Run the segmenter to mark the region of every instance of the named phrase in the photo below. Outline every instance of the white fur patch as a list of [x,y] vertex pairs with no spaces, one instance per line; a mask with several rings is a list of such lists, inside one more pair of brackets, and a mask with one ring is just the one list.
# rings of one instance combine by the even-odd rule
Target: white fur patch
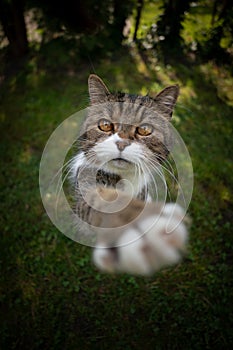
[[[118,248],[118,257],[119,261],[118,266],[119,271],[136,274],[147,275],[151,274],[152,268],[146,257],[144,253],[143,254],[144,241],[137,232],[132,229],[128,229],[124,234],[119,240],[118,242],[120,245],[127,244]],[[133,243],[127,243],[131,241]]]
[[163,213],[169,217],[172,217],[173,215],[178,218],[183,219],[185,215],[185,213],[183,209],[179,204],[175,203],[167,203],[164,208],[163,211]]
[[174,217],[170,223],[176,227],[172,232],[167,233],[167,216],[163,214],[157,217],[150,216],[138,222],[139,230],[133,229],[127,229],[121,236],[118,241],[117,255],[114,257],[111,250],[107,248],[96,248],[94,251],[94,261],[97,267],[107,272],[115,272],[113,271],[123,272],[140,275],[149,275],[162,268],[169,265],[178,263],[181,258],[181,251],[184,250],[187,240],[187,229],[183,223],[177,225],[177,221]]
[[107,248],[103,248],[95,247],[93,253],[93,259],[94,263],[100,270],[111,273],[115,272],[116,268],[116,263],[112,254],[111,250]]
[[133,143],[128,146],[121,152],[119,150],[116,143],[118,141],[123,141],[123,139],[119,137],[117,133],[112,135],[102,142],[96,144],[93,149],[95,152],[98,159],[105,162],[113,159],[121,157],[131,162],[137,163],[138,157],[142,154],[142,150],[141,146],[135,143]]
[[174,232],[169,235],[166,232],[167,219],[161,216],[153,228],[148,232],[145,237],[149,245],[154,253],[152,260],[151,258],[151,263],[154,269],[157,270],[164,266],[177,263],[180,259],[180,254],[175,245],[173,245],[173,239],[175,241]]
[[[147,178],[147,174],[141,172],[139,173],[136,171],[135,164],[139,164],[139,160],[143,155],[142,146],[134,142],[128,146],[121,152],[119,150],[116,143],[118,141],[123,141],[117,133],[112,135],[102,142],[96,144],[93,149],[99,162],[103,168],[113,173],[120,175],[121,177],[129,182],[131,186],[125,186],[124,190],[131,195],[132,191],[131,188],[133,188],[133,195],[136,196],[144,187],[148,185],[149,181],[149,175]],[[125,167],[116,167],[112,164],[108,163],[112,160],[117,158],[122,158],[132,163],[133,164],[128,163]]]
[[72,159],[70,167],[71,171],[70,172],[70,181],[73,182],[75,181],[77,174],[79,168],[86,162],[87,162],[84,152],[80,152]]

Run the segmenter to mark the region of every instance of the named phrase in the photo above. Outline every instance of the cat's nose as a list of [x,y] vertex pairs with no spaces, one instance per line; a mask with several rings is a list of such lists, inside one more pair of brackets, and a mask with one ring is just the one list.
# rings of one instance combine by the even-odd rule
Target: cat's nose
[[125,148],[126,147],[130,145],[130,141],[128,140],[121,140],[116,142],[117,148],[120,149],[118,150],[122,152]]

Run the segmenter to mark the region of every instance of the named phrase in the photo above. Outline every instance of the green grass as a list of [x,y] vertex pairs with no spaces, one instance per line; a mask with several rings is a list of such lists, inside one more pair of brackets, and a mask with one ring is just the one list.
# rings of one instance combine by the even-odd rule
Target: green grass
[[233,207],[232,196],[233,171],[232,166],[232,116],[233,110],[232,85],[233,79],[227,68],[218,67],[214,63],[198,64],[178,61],[166,66],[154,59],[144,61],[136,49],[121,48],[118,53],[103,59],[93,59],[95,72],[101,76],[112,89],[152,94],[168,84],[178,82],[181,86],[181,93],[174,117],[174,123],[187,145],[193,162],[195,181],[193,196],[189,211],[192,218],[189,252],[184,262],[175,267],[166,269],[149,278],[120,275],[106,275],[98,272],[91,262],[91,249],[71,241],[60,233],[51,223],[45,213],[40,198],[38,184],[38,169],[43,148],[50,134],[64,119],[88,104],[87,81],[89,73],[93,72],[92,63],[81,61],[73,49],[54,42],[30,57],[17,74],[13,74],[3,83],[0,109],[1,131],[0,149],[1,155],[1,248],[0,261],[1,265],[0,286],[1,320],[0,335],[1,349],[54,349],[58,350],[99,349],[227,349],[233,344],[232,327],[232,211]]

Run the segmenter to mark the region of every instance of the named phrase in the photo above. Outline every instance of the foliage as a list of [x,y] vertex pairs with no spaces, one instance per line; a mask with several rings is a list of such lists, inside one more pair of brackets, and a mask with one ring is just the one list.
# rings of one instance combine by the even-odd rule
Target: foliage
[[[172,50],[173,54],[190,51],[195,54],[198,49],[198,55],[206,59],[213,58],[226,62],[230,62],[232,53],[233,35],[232,29],[233,7],[231,0],[220,1],[200,0],[196,1],[166,0],[156,0],[152,1],[144,0],[129,0],[125,1],[117,0],[105,0],[99,3],[94,0],[89,0],[84,3],[80,0],[57,1],[53,0],[48,1],[42,0],[8,0],[0,0],[0,21],[6,36],[9,41],[11,52],[16,56],[26,55],[28,48],[28,42],[26,34],[25,22],[26,20],[28,33],[32,22],[37,28],[37,42],[40,35],[42,44],[47,43],[52,39],[60,37],[73,40],[79,45],[80,55],[87,56],[91,53],[96,54],[101,52],[105,55],[118,47],[131,32],[131,38],[138,43],[141,48],[155,48],[157,54],[166,58]],[[23,13],[23,4],[25,4],[25,13]],[[129,19],[133,25],[129,28]]]
[[182,23],[184,18],[185,12],[189,11],[190,3],[192,1],[173,0],[164,1],[163,8],[163,12],[159,19],[157,23],[157,35],[161,38],[160,45],[164,46],[170,49],[179,48],[181,41],[181,31],[183,27]]
[[[126,20],[131,13],[135,4],[135,0],[105,0],[100,3],[94,0],[88,0],[84,2],[80,0],[61,0],[57,1],[53,0],[48,1],[44,0],[25,0],[25,18],[27,19],[29,13],[33,12],[34,20],[37,24],[38,28],[42,34],[42,42],[49,42],[53,37],[68,36],[80,41],[81,50],[91,52],[89,51],[99,50],[105,46],[105,50],[113,47],[117,47],[123,40],[123,31]],[[0,22],[2,23],[5,34],[9,40],[10,44],[10,48],[19,45],[22,40],[22,35],[17,35],[17,31],[22,31],[22,27],[26,27],[24,22],[19,26],[19,18],[23,17],[23,7],[17,6],[22,3],[22,0],[8,0],[10,1],[0,0]],[[8,27],[14,30],[14,35],[8,36],[9,32]],[[26,52],[19,51],[19,55]],[[13,53],[17,56],[17,51]],[[17,12],[17,21],[15,19]]]
[[199,0],[194,2],[188,1],[173,0],[165,1],[157,1],[155,0],[144,7],[141,23],[141,30],[138,35],[139,46],[143,49],[155,48],[156,55],[166,60],[170,54],[181,55],[185,52],[203,59],[216,59],[219,63],[224,62],[229,64],[232,60],[232,46],[233,42],[232,23],[232,17],[233,5],[231,1],[219,1]]
[[[192,25],[190,38],[193,35],[194,42],[192,43],[194,50],[196,47],[203,58],[215,58],[220,62],[226,60],[226,51],[232,48],[233,40],[233,24],[232,20],[233,10],[233,6],[232,2],[227,0],[223,2],[216,0],[213,2],[199,0],[196,5],[191,7],[191,11],[186,14],[186,24],[184,21],[184,26]],[[231,60],[230,56],[228,59]]]
[[15,57],[19,57],[26,54],[28,51],[28,44],[26,28],[23,9],[24,10],[23,4],[23,0],[0,0],[0,23],[7,38],[9,42],[10,51]]

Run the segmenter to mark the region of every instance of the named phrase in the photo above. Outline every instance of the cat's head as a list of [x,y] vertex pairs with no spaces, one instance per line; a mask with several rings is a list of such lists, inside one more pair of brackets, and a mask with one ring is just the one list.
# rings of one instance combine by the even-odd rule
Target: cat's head
[[159,163],[167,157],[171,143],[171,138],[169,124],[176,101],[179,93],[179,89],[177,85],[173,85],[166,88],[159,93],[153,98],[146,96],[133,95],[125,93],[110,93],[103,81],[97,75],[90,75],[88,82],[90,99],[91,105],[86,119],[81,130],[80,146],[86,156],[91,162],[104,165],[105,168],[114,172],[121,172],[125,170],[135,169],[135,165],[140,167],[147,166],[149,170],[152,164]]

